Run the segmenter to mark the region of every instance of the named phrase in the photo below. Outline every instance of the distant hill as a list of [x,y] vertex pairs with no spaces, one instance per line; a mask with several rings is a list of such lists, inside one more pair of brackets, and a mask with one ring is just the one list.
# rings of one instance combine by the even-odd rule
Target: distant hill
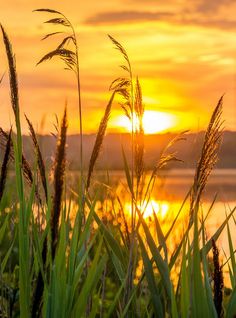
[[[123,169],[122,149],[121,146],[122,144],[129,162],[131,157],[131,138],[129,134],[108,134],[105,138],[101,152],[96,167],[98,169]],[[199,157],[203,141],[204,133],[202,132],[196,134],[194,133],[186,134],[186,140],[179,142],[170,149],[176,153],[176,156],[180,159],[184,161],[184,163],[172,163],[171,167],[192,168],[196,165],[196,162]],[[146,168],[151,169],[158,161],[161,152],[165,147],[177,134],[167,133],[166,134],[152,135],[146,135],[144,139],[145,145],[145,162]],[[218,168],[236,168],[236,132],[225,131],[223,137],[223,141],[219,155],[220,159],[217,165]],[[79,135],[71,135],[67,137],[67,158],[69,169],[78,169],[79,165]],[[55,137],[48,135],[44,136],[39,136],[39,139],[43,154],[47,164],[51,163],[55,153],[56,141]],[[84,135],[84,163],[86,169],[89,163],[89,160],[96,136],[94,133],[90,135]],[[33,163],[34,158],[31,139],[28,135],[23,137],[25,156]]]

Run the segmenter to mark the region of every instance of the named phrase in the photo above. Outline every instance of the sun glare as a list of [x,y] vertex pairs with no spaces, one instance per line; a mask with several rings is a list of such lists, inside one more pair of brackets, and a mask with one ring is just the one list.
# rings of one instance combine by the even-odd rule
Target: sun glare
[[[144,112],[143,121],[144,133],[147,134],[153,134],[166,131],[167,130],[174,126],[175,122],[175,119],[173,115],[161,112],[155,111],[148,111],[148,110]],[[116,124],[117,126],[126,130],[130,132],[132,131],[132,125],[130,120],[124,115],[117,117]],[[136,121],[135,118],[134,121]]]
[[[157,201],[153,199],[151,199],[148,203],[144,202],[141,208],[139,207],[141,211],[142,212],[143,212],[143,217],[146,218],[150,217],[155,213],[162,217],[162,218],[165,217],[165,216],[169,210],[169,203],[165,201]],[[127,215],[131,215],[131,204],[130,202],[126,202],[125,207],[125,211],[129,214]],[[143,210],[143,208],[144,209],[144,213]]]

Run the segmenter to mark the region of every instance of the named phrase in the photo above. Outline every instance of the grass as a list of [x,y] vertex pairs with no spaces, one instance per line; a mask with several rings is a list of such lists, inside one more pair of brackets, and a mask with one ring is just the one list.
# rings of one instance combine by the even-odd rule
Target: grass
[[[200,208],[202,197],[210,175],[218,159],[218,152],[222,137],[222,118],[223,96],[219,101],[209,122],[192,186],[186,196],[180,209],[165,230],[158,214],[154,212],[151,222],[143,216],[152,196],[153,188],[161,170],[172,161],[178,161],[177,155],[171,151],[172,145],[184,138],[184,133],[180,135],[167,146],[150,176],[146,176],[144,150],[142,119],[144,111],[141,86],[138,78],[134,79],[130,60],[124,47],[110,35],[109,38],[121,54],[125,62],[121,67],[125,73],[124,77],[117,78],[111,85],[111,97],[106,108],[98,130],[86,178],[82,160],[83,151],[82,108],[80,86],[78,46],[73,26],[63,14],[54,10],[40,9],[36,11],[54,15],[47,23],[63,26],[69,33],[64,36],[57,48],[44,56],[37,64],[56,57],[61,58],[69,70],[75,73],[77,81],[81,145],[80,152],[80,177],[78,191],[72,195],[66,185],[66,148],[67,114],[65,110],[58,133],[52,184],[48,179],[45,165],[36,134],[30,120],[26,117],[35,153],[35,165],[31,167],[24,156],[21,131],[20,110],[16,64],[11,44],[5,29],[1,26],[8,64],[12,107],[15,117],[15,134],[4,132],[1,128],[0,134],[4,152],[0,181],[0,255],[1,259],[0,276],[0,317],[189,317],[236,317],[236,269],[235,250],[232,239],[233,228],[229,226],[229,221],[233,221],[235,227],[234,209],[230,211],[223,222],[211,237],[207,237],[207,222],[209,214],[214,207],[215,197],[209,210],[202,214]],[[93,186],[93,173],[101,148],[112,108],[113,102],[117,95],[122,96],[122,107],[126,115],[132,122],[132,159],[130,168],[124,150],[123,155],[126,180],[126,187],[131,205],[131,216],[125,212],[125,200],[121,197],[108,185],[97,190]],[[227,234],[230,254],[226,262],[222,265],[222,253],[217,246],[218,239],[225,230]],[[17,197],[15,201],[6,184],[8,180],[8,168],[10,161],[14,162]],[[181,229],[182,233],[175,243],[175,249],[171,248],[171,243],[184,206],[189,210]],[[100,213],[96,206],[101,199],[99,192],[103,191],[104,200],[103,205],[104,213]],[[229,288],[224,287],[224,276],[228,267],[230,282]],[[46,35],[43,39],[48,39],[59,32],[54,32]],[[104,202],[110,202],[110,206]]]

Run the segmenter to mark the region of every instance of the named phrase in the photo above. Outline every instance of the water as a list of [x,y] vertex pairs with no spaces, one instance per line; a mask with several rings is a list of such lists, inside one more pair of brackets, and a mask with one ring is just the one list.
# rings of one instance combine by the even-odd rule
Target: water
[[[164,235],[169,230],[174,218],[178,212],[186,195],[193,184],[195,170],[189,169],[174,169],[162,172],[157,179],[149,201],[144,202],[145,209],[144,216],[154,239],[156,239],[155,224],[153,217],[154,210],[159,219]],[[213,171],[207,183],[206,189],[203,194],[199,214],[200,217],[202,212],[205,216],[217,194],[217,198],[205,224],[207,239],[209,240],[215,232],[224,221],[226,216],[236,205],[236,169],[221,169]],[[120,212],[120,207],[117,198],[118,196],[121,200],[122,205],[127,218],[131,216],[131,207],[130,196],[124,171],[112,171],[106,172],[98,171],[93,175],[92,188],[97,188],[99,201],[96,207],[98,215],[107,222],[112,223],[124,232],[125,228]],[[175,250],[186,226],[188,222],[189,208],[189,201],[187,200],[174,229],[171,233],[171,237],[168,239],[167,244],[169,251],[169,255]],[[223,265],[230,255],[226,227],[217,241],[220,253],[220,260]],[[236,240],[236,233],[235,229],[236,225],[232,217],[229,223],[234,247]],[[70,172],[68,179],[75,185],[78,180],[78,173]],[[224,266],[224,279],[226,286],[230,286],[228,270],[228,266]],[[143,187],[147,186],[151,173],[148,172]],[[142,268],[142,261],[138,269]],[[139,209],[143,211],[142,205]]]
[[[145,213],[146,218],[151,215],[153,210],[158,213],[163,220],[163,224],[167,223],[168,216],[175,216],[179,209],[194,180],[194,175],[195,171],[192,169],[173,169],[162,172],[161,176],[157,178],[150,202]],[[226,213],[228,214],[236,205],[236,169],[217,169],[212,172],[203,195],[201,209],[204,215],[207,212],[216,194],[217,196],[216,201],[206,223],[206,230],[209,237],[212,235],[225,219]],[[94,179],[99,179],[103,183],[109,183],[111,186],[116,188],[116,193],[126,201],[124,205],[129,214],[131,207],[127,190],[126,179],[123,171],[113,171],[109,173],[109,177],[104,173],[98,171]],[[223,255],[223,250],[228,255],[229,253],[226,229],[219,238],[218,245]],[[233,242],[236,242],[236,234],[234,221],[231,219],[230,224]],[[189,203],[187,202],[185,206],[186,213],[182,215],[182,221],[186,220],[186,214],[188,211]],[[146,180],[151,176],[148,172]]]
[[[215,194],[218,193],[218,199],[223,202],[227,203],[231,201],[236,201],[236,169],[218,169],[213,171],[209,179],[204,196],[204,201],[210,202]],[[166,191],[173,194],[177,199],[181,199],[186,192],[187,192],[193,181],[194,175],[194,170],[190,169],[178,169],[172,170],[166,173],[166,182],[165,187]]]
[[[157,184],[154,190],[155,195],[155,189],[159,192],[158,195],[162,198],[170,198],[177,201],[181,201],[184,197],[193,183],[195,170],[193,169],[171,169],[173,170],[168,170],[161,173],[160,178],[157,179]],[[208,182],[206,189],[204,193],[204,201],[208,202],[212,200],[215,194],[217,194],[220,201],[227,203],[232,202],[236,202],[236,169],[217,169],[212,172]],[[109,171],[109,184],[125,183],[125,173],[122,171]],[[97,178],[98,180],[102,178],[105,183],[108,179],[106,173],[100,171],[96,173],[95,179]],[[149,177],[151,173],[147,173],[147,178]]]

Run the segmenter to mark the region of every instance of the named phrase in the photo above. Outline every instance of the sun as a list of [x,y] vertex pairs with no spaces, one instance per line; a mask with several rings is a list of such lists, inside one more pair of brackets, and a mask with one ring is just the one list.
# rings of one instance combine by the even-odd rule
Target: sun
[[[155,213],[162,218],[163,218],[166,216],[170,209],[170,204],[166,201],[157,201],[154,199],[152,199],[148,202],[143,202],[142,206],[138,206],[145,219],[152,216],[154,212]],[[126,201],[124,209],[126,211],[127,215],[131,215],[132,212],[131,203]]]
[[[173,115],[167,113],[156,111],[146,110],[144,113],[143,119],[143,123],[144,133],[147,134],[153,134],[161,132],[164,132],[174,126],[175,122],[175,119]],[[130,120],[124,115],[117,117],[116,124],[117,126],[126,130],[130,132],[132,131],[132,125]]]

